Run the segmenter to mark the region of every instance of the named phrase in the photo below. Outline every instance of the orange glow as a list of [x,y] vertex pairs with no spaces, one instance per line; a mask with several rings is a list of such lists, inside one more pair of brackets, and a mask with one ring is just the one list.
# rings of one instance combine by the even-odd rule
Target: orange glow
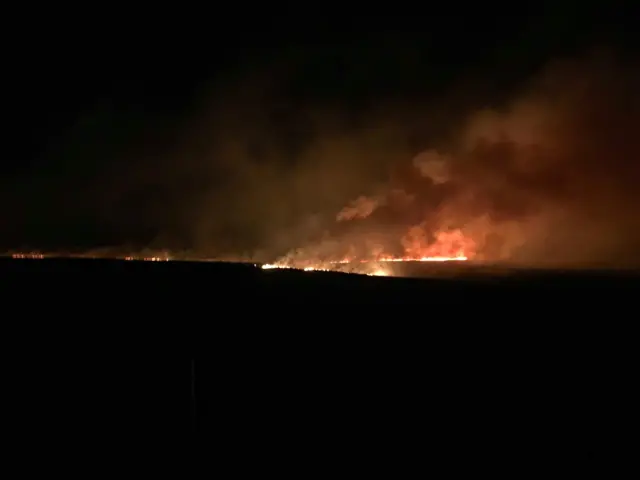
[[17,254],[13,254],[10,256],[14,259],[43,259],[44,255],[43,254],[35,253],[15,253]]
[[345,257],[339,260],[329,261],[322,261],[311,258],[299,261],[285,258],[275,263],[262,265],[262,269],[279,269],[284,268],[308,271],[337,271],[358,273],[376,276],[392,276],[391,269],[383,267],[385,263],[398,262],[464,262],[475,256],[476,244],[472,239],[466,236],[458,229],[438,232],[433,236],[428,236],[425,230],[418,226],[410,229],[402,240],[405,252],[404,256],[394,256],[382,254],[372,255],[368,258],[360,259],[352,257]]
[[344,260],[322,263],[297,267],[297,266],[284,263],[264,264],[261,268],[266,270],[275,269],[295,269],[309,272],[316,271],[342,271],[344,265],[349,265],[354,267],[354,273],[361,273],[373,276],[392,276],[389,272],[382,267],[377,268],[372,271],[366,268],[367,264],[380,264],[396,262],[459,262],[468,260],[467,256],[459,255],[461,256],[447,257],[442,256],[417,258],[405,257],[399,257],[395,258],[389,257],[372,260],[368,260],[354,261]]
[[126,256],[123,260],[130,261],[138,261],[155,262],[164,261],[168,261],[171,259],[168,257],[142,257],[130,256]]

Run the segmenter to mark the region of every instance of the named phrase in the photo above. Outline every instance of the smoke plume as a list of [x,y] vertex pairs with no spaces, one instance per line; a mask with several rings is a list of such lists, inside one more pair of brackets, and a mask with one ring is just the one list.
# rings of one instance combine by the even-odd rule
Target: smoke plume
[[[470,78],[451,86],[450,92],[413,102],[384,96],[357,107],[331,98],[314,99],[300,91],[296,69],[289,64],[235,77],[199,96],[188,120],[177,127],[169,121],[128,116],[131,135],[122,141],[122,124],[123,114],[111,111],[99,117],[104,125],[77,134],[74,145],[82,144],[82,173],[71,179],[63,175],[64,163],[46,174],[46,179],[16,181],[2,190],[4,209],[3,238],[33,244],[40,231],[58,232],[51,244],[66,247],[81,235],[83,247],[131,245],[170,250],[188,250],[202,256],[271,261],[283,256],[294,258],[395,255],[416,255],[443,249],[469,251],[477,260],[534,264],[638,263],[640,242],[640,156],[640,110],[638,69],[602,52],[584,57],[553,62],[505,102],[475,89]],[[104,156],[102,163],[89,162]]]
[[[360,197],[338,213],[338,219],[369,224],[374,229],[388,229],[390,219],[404,218],[407,223],[398,239],[406,255],[415,257],[462,252],[488,262],[512,262],[537,265],[638,264],[640,242],[640,194],[637,188],[640,180],[640,142],[636,133],[640,125],[640,109],[637,70],[615,63],[611,57],[597,55],[586,58],[552,64],[519,95],[502,108],[488,108],[470,113],[449,140],[417,153],[408,162],[403,173],[391,179],[387,194],[370,198]],[[404,202],[396,200],[400,191]]]

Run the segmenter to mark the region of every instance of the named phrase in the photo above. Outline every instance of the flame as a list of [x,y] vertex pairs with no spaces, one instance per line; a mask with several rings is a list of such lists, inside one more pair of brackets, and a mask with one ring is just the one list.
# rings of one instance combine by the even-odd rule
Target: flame
[[391,276],[391,269],[383,267],[385,263],[396,262],[463,262],[475,255],[476,245],[474,241],[466,236],[458,229],[438,232],[430,239],[423,228],[418,226],[411,229],[403,239],[405,256],[397,257],[380,253],[364,259],[358,259],[354,257],[345,257],[339,260],[321,262],[313,259],[297,261],[290,258],[285,258],[275,263],[262,265],[262,269],[296,269],[306,271],[338,271],[356,273],[377,276]]
[[[372,276],[391,276],[390,270],[386,269],[380,264],[396,262],[454,262],[467,261],[468,257],[461,255],[450,257],[440,256],[416,258],[408,257],[388,257],[371,260],[365,260],[353,261],[346,259],[330,262],[320,263],[304,266],[298,266],[285,263],[264,264],[260,267],[265,270],[276,269],[290,269],[301,270],[307,272],[315,272],[319,271],[330,272],[344,271],[343,268],[346,264],[353,267],[352,273],[359,273]],[[372,268],[368,269],[366,264],[375,264]]]
[[383,262],[438,262],[461,261],[467,261],[469,258],[463,255],[459,255],[451,257],[441,256],[428,257],[414,258],[408,257],[396,258],[392,258],[377,260]]
[[407,255],[418,261],[438,261],[467,260],[470,255],[473,255],[476,249],[475,241],[464,235],[460,229],[437,232],[433,241],[429,242],[424,229],[418,225],[410,229],[402,240]]
[[[125,256],[111,255],[73,254],[67,253],[52,253],[22,252],[9,254],[12,259],[34,259],[57,258],[97,259],[118,259],[128,261],[159,262],[170,261],[174,259],[167,254],[160,256],[147,256],[129,255]],[[197,259],[201,261],[208,259]],[[0,257],[5,255],[0,253]]]
[[14,259],[44,259],[44,255],[39,253],[15,253],[10,256]]
[[161,257],[143,257],[131,256],[128,256],[124,257],[125,262],[126,261],[138,261],[153,262],[168,261],[172,260],[167,256]]

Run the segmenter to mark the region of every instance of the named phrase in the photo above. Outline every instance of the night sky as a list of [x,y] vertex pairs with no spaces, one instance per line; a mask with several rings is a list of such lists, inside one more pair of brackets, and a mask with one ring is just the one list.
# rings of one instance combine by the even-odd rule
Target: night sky
[[[640,104],[638,93],[638,7],[610,1],[598,8],[571,2],[513,2],[510,6],[466,5],[450,1],[450,6],[423,3],[350,6],[307,3],[288,9],[205,3],[198,9],[97,7],[39,11],[37,16],[15,13],[14,33],[5,33],[4,96],[6,131],[0,181],[0,248],[80,251],[106,247],[127,250],[147,247],[194,251],[208,256],[270,259],[298,248],[337,238],[372,235],[401,238],[412,225],[428,230],[465,227],[482,238],[487,252],[532,261],[571,253],[577,261],[630,258],[640,245],[639,205]],[[452,179],[443,186],[431,179],[413,159],[427,150],[450,160]],[[335,215],[357,197],[375,198],[383,207],[346,227]],[[411,205],[389,199],[400,191],[413,199]],[[536,157],[525,167],[519,160]],[[532,119],[543,123],[543,133]]]

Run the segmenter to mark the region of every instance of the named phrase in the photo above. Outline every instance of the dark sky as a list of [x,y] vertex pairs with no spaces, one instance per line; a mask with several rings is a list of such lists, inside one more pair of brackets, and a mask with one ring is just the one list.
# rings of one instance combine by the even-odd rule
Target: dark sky
[[600,7],[569,2],[517,2],[493,7],[483,2],[471,7],[450,1],[450,5],[402,4],[361,5],[305,3],[293,8],[209,4],[193,9],[98,6],[15,13],[12,33],[5,33],[4,103],[8,129],[2,164],[0,234],[5,248],[79,249],[130,245],[193,249],[219,254],[286,250],[311,237],[307,224],[321,230],[332,229],[325,222],[351,198],[372,193],[366,185],[378,185],[421,151],[451,139],[474,111],[507,106],[550,65],[603,52],[625,79],[638,50],[637,7],[610,1]]

